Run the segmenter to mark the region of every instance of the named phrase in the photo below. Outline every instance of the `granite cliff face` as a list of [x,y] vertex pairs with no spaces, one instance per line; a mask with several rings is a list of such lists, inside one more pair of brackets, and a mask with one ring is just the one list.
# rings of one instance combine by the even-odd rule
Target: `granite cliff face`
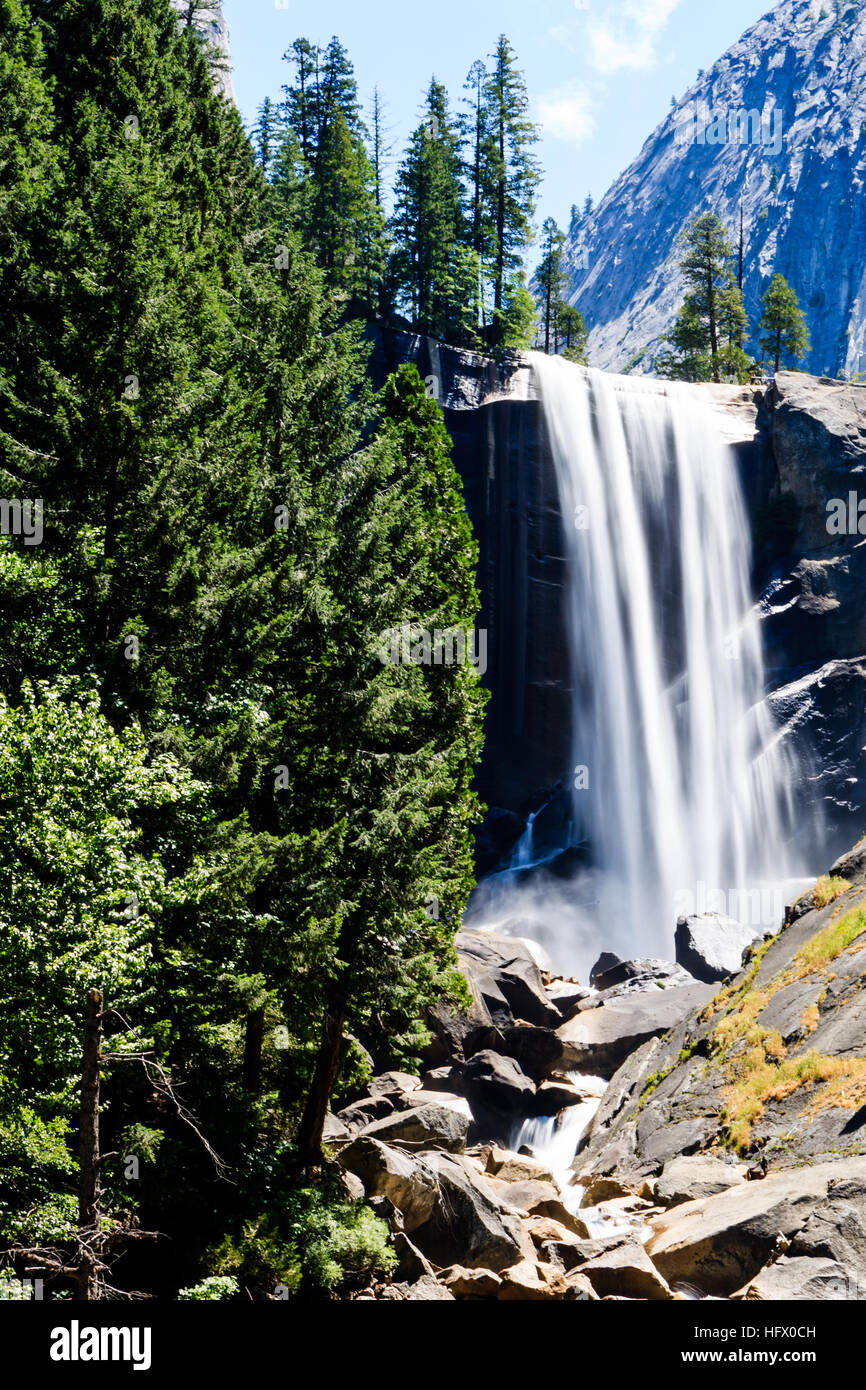
[[866,368],[866,202],[862,196],[866,158],[866,9],[847,0],[783,0],[692,85],[566,246],[572,300],[584,314],[590,329],[589,349],[592,365],[614,370],[651,371],[653,355],[674,318],[684,290],[676,267],[678,234],[697,214],[716,211],[735,235],[742,209],[746,244],[744,295],[751,324],[757,324],[761,296],[773,272],[781,272],[796,289],[809,321],[813,346],[805,367],[820,374],[854,376]]
[[[806,859],[840,854],[866,827],[866,530],[830,534],[828,504],[858,490],[866,505],[866,389],[780,372],[772,388],[700,387],[718,409],[719,428],[735,449],[754,538],[754,585],[762,621],[770,701],[780,726],[800,757],[805,800],[822,802],[827,820],[823,849],[805,837]],[[531,368],[524,362],[505,367],[411,334],[375,331],[371,371],[377,385],[401,361],[412,360],[442,403],[480,552],[481,628],[488,630],[488,686],[492,692],[478,787],[491,812],[480,842],[479,867],[485,873],[513,848],[531,811],[550,803],[544,817],[555,819],[570,769],[572,691],[566,631],[566,567],[564,533],[551,450]],[[536,835],[547,830],[539,817]]]
[[216,88],[234,105],[236,100],[232,75],[228,25],[220,2],[203,5],[190,4],[190,0],[170,0],[171,5],[183,17],[184,23],[189,18],[210,49]]

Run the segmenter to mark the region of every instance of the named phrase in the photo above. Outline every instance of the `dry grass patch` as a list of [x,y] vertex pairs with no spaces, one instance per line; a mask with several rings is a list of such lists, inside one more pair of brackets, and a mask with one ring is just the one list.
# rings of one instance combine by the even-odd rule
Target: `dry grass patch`
[[838,957],[854,940],[866,931],[866,907],[858,906],[851,909],[819,932],[799,949],[785,974],[786,984],[823,968]]
[[825,875],[818,878],[812,893],[813,900],[815,908],[819,909],[825,907],[850,889],[853,885],[847,880],[838,876]]
[[732,1061],[732,1081],[726,1092],[725,1118],[731,1142],[740,1152],[749,1149],[753,1126],[760,1118],[767,1103],[783,1101],[801,1089],[822,1088],[802,1113],[809,1117],[831,1108],[854,1110],[866,1103],[866,1058],[826,1057],[813,1049],[798,1058],[784,1058],[774,1063],[766,1041],[757,1043]]

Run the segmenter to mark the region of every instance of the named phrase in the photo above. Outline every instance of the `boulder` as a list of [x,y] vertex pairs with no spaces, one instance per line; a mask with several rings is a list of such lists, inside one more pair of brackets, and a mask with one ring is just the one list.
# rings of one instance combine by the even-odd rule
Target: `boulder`
[[502,1282],[501,1276],[488,1269],[468,1269],[458,1264],[443,1271],[440,1279],[457,1300],[496,1299]]
[[625,962],[613,952],[603,951],[591,969],[589,977],[590,985],[595,989],[603,989],[608,985],[618,983],[628,975],[625,969]]
[[599,1301],[599,1297],[590,1281],[580,1272],[576,1271],[568,1274],[566,1281],[568,1291],[564,1298],[573,1301]]
[[674,1295],[667,1282],[654,1265],[639,1241],[628,1241],[609,1248],[599,1255],[580,1265],[580,1272],[591,1284],[600,1297],[618,1295],[636,1299],[659,1301],[672,1301]]
[[323,1143],[336,1146],[351,1139],[351,1135],[347,1126],[336,1116],[329,1112],[326,1116],[323,1131]]
[[697,984],[649,993],[642,993],[607,1003],[602,1007],[579,1013],[556,1031],[563,1045],[565,1065],[610,1080],[629,1056],[649,1040],[662,1035],[682,1021],[692,1011],[703,1006],[715,993],[709,985]]
[[654,1186],[654,1198],[661,1206],[672,1207],[693,1200],[712,1196],[744,1183],[746,1166],[707,1156],[680,1156],[665,1164]]
[[745,950],[761,938],[762,934],[751,927],[717,913],[710,912],[699,915],[680,917],[677,922],[675,937],[677,962],[699,980],[707,984],[718,983],[739,972]]
[[383,1095],[392,1097],[417,1090],[421,1087],[421,1080],[417,1076],[397,1071],[388,1071],[373,1078],[369,1085],[368,1090],[370,1097]]
[[[654,957],[623,960],[609,952],[604,952],[594,966],[590,978],[595,989],[606,999],[632,993],[690,984],[694,978],[678,964]],[[599,1001],[590,998],[581,1002],[579,1007],[588,1008]]]
[[535,1216],[530,1218],[528,1225],[531,1237],[535,1246],[540,1249],[548,1245],[558,1244],[567,1245],[572,1248],[578,1248],[586,1243],[572,1231],[555,1219],[544,1216]]
[[524,1239],[520,1221],[516,1214],[503,1210],[497,1196],[482,1178],[452,1155],[435,1155],[437,1193],[431,1216],[422,1228],[415,1230],[415,1241],[426,1257],[441,1268],[458,1263],[468,1268],[490,1269],[497,1273],[519,1261],[524,1256]]
[[356,1202],[364,1199],[365,1195],[364,1184],[358,1176],[347,1169],[341,1169],[339,1173],[339,1182],[346,1199],[351,1202]]
[[567,1292],[567,1285],[561,1273],[552,1266],[527,1260],[504,1271],[498,1294],[499,1301],[552,1301],[564,1298]]
[[560,1081],[544,1081],[537,1089],[533,1110],[534,1116],[550,1118],[575,1105],[586,1103],[588,1098],[573,1085]]
[[453,1152],[460,1152],[465,1148],[470,1119],[464,1111],[437,1102],[390,1115],[367,1126],[363,1133],[364,1137],[378,1140],[383,1143],[409,1145],[418,1148],[435,1148]]
[[504,1182],[515,1183],[527,1181],[553,1182],[553,1174],[548,1165],[534,1158],[517,1154],[494,1145],[488,1148],[485,1166],[486,1172]]
[[588,1208],[609,1200],[633,1195],[630,1187],[619,1179],[614,1177],[601,1176],[590,1179],[587,1184],[580,1204],[582,1208]]
[[853,884],[862,884],[866,878],[866,836],[850,850],[841,856],[834,862],[829,871],[830,876],[844,879]]
[[584,1000],[591,996],[591,990],[572,981],[555,980],[547,986],[548,996],[563,1018],[567,1019],[576,1007]]
[[381,1095],[360,1100],[338,1112],[338,1118],[350,1133],[354,1134],[367,1127],[370,1123],[390,1115],[394,1109],[394,1103],[389,1097]]
[[[516,1060],[524,1072],[537,1082],[547,1077],[560,1061],[563,1055],[562,1043],[553,1029],[516,1023],[498,1030],[498,1037],[492,1049]],[[558,1027],[562,1019],[557,1019]]]
[[[548,998],[540,969],[528,947],[519,939],[476,930],[464,929],[457,935],[456,942],[461,968],[466,974],[471,986],[473,976],[483,993],[490,981],[494,987],[492,1001],[485,999],[493,1021],[511,1022],[512,1018],[521,1018],[534,1025],[556,1027],[562,1016]],[[507,1001],[506,1017],[498,1004],[500,997]]]
[[570,1234],[568,1239],[545,1240],[540,1243],[541,1258],[557,1267],[561,1266],[566,1273],[599,1258],[608,1252],[624,1244],[640,1244],[635,1232],[619,1232],[611,1236],[580,1240],[574,1239]]
[[381,1287],[377,1292],[377,1298],[386,1301],[455,1301],[453,1293],[433,1276],[426,1276],[413,1283],[397,1283]]
[[472,1116],[468,1101],[461,1095],[445,1091],[419,1090],[402,1097],[404,1105],[408,1110],[434,1105],[454,1110],[471,1122]]
[[531,1216],[546,1217],[558,1223],[582,1239],[589,1239],[589,1232],[585,1222],[568,1210],[562,1199],[558,1186],[553,1183],[530,1181],[500,1183],[499,1179],[493,1179],[495,1189],[502,1199],[517,1210],[525,1212]]
[[409,1234],[429,1220],[433,1212],[436,1196],[435,1180],[430,1170],[410,1156],[368,1136],[359,1136],[341,1151],[339,1162],[342,1167],[360,1178],[368,1198],[380,1196],[389,1199],[402,1215],[405,1229]]
[[796,1256],[783,1256],[765,1268],[742,1288],[730,1296],[735,1299],[750,1301],[857,1301],[866,1299],[866,1285],[834,1260],[822,1257]]
[[[788,1243],[802,1231],[808,1243],[807,1225],[820,1215],[823,1226],[844,1241],[844,1226],[850,1221],[852,1208],[862,1221],[866,1208],[866,1156],[855,1156],[844,1160],[770,1173],[763,1181],[742,1184],[716,1195],[679,1205],[651,1221],[653,1232],[645,1249],[668,1282],[686,1282],[705,1292],[728,1296],[754,1279],[779,1248],[779,1236]],[[812,1243],[811,1249],[821,1254],[821,1244]]]
[[491,1051],[481,1051],[469,1060],[463,1068],[462,1085],[474,1111],[477,1106],[510,1115],[527,1114],[535,1095],[535,1085],[513,1058],[503,1056]]
[[392,1242],[398,1263],[393,1273],[393,1278],[396,1282],[412,1284],[423,1278],[435,1278],[435,1273],[431,1264],[409,1239],[405,1232],[398,1231],[393,1235]]

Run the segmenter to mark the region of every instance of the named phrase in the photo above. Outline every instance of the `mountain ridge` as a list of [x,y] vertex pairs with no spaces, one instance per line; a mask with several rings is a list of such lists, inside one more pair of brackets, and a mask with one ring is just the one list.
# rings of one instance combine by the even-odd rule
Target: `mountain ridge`
[[[797,291],[811,327],[812,350],[800,366],[818,375],[854,377],[866,371],[866,205],[861,197],[866,168],[866,10],[846,0],[784,0],[756,23],[694,83],[645,142],[636,159],[615,182],[598,207],[571,232],[565,246],[565,266],[570,278],[568,297],[588,319],[590,362],[607,370],[648,372],[681,300],[684,288],[677,266],[679,233],[699,212],[714,211],[725,221],[735,242],[742,208],[746,247],[743,291],[753,333],[758,321],[761,297],[774,271],[782,272]],[[750,142],[736,143],[742,122]],[[827,266],[833,266],[833,283],[825,284]]]

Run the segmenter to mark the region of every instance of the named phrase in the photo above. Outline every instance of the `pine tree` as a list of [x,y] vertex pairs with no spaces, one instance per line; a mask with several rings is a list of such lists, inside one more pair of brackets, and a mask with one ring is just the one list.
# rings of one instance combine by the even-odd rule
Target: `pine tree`
[[469,246],[469,232],[463,206],[459,131],[452,121],[445,89],[433,79],[427,94],[425,119],[412,135],[408,151],[398,173],[395,195],[395,212],[391,228],[394,245],[393,267],[400,298],[411,310],[413,322],[419,331],[452,342],[473,342],[474,288],[477,277],[477,259]]
[[802,359],[811,348],[805,316],[800,306],[796,293],[783,276],[776,272],[763,297],[759,330],[762,334],[760,342],[762,352],[773,357],[775,372],[779,371],[783,355],[794,362]]
[[563,260],[565,237],[553,218],[547,218],[542,229],[542,258],[536,276],[541,294],[544,328],[544,351],[549,354],[551,350],[551,336],[554,332],[554,352],[558,351],[555,332],[555,322],[557,307],[562,299],[567,283]]
[[464,99],[465,109],[461,117],[460,126],[464,157],[464,174],[469,186],[468,217],[471,228],[469,244],[475,256],[478,269],[474,309],[475,325],[484,331],[487,321],[484,287],[484,268],[491,260],[495,238],[495,224],[490,175],[495,163],[495,148],[488,121],[488,112],[485,99],[487,72],[483,62],[475,61],[469,71],[463,88],[467,95]]
[[299,37],[284,55],[284,61],[294,63],[296,70],[296,83],[294,87],[284,86],[284,111],[287,123],[297,138],[304,167],[308,172],[313,169],[318,145],[322,117],[320,100],[319,81],[320,50],[305,39]]
[[[466,660],[450,661],[443,636],[471,633],[479,604],[473,576],[476,556],[439,406],[428,398],[415,368],[402,366],[383,391],[379,436],[357,461],[350,490],[344,496],[346,526],[335,554],[341,599],[331,638],[340,677],[332,689],[331,755],[343,772],[337,787],[348,830],[340,852],[344,899],[329,945],[330,966],[323,987],[323,1024],[317,1062],[298,1138],[301,1162],[317,1162],[327,1105],[337,1072],[342,1038],[350,1030],[373,1039],[384,1028],[392,1050],[398,1037],[409,1051],[417,1044],[421,1008],[443,988],[455,987],[453,942],[471,882],[469,824],[477,812],[470,780],[479,745],[482,700],[476,669]],[[408,626],[412,633],[409,660],[394,663],[391,636]]]
[[281,141],[281,128],[278,114],[270,97],[266,97],[258,109],[256,122],[252,131],[253,144],[257,159],[266,178],[270,176],[275,162]]
[[388,132],[386,128],[386,112],[380,90],[377,85],[373,90],[372,109],[371,153],[374,175],[374,191],[377,208],[384,214],[384,193],[385,179],[392,151],[391,146],[388,142]]
[[485,124],[491,138],[490,164],[487,176],[492,202],[491,213],[494,226],[490,272],[493,288],[493,345],[502,343],[504,332],[500,319],[504,308],[508,278],[520,266],[524,253],[531,242],[536,190],[540,181],[540,173],[533,151],[538,138],[537,129],[528,118],[529,100],[523,75],[518,71],[516,57],[506,37],[501,35],[485,83]]
[[344,47],[334,37],[323,53],[304,39],[298,39],[284,57],[296,65],[296,85],[284,87],[286,127],[299,151],[302,187],[299,199],[293,195],[291,171],[275,179],[278,193],[288,193],[290,205],[298,208],[297,222],[307,246],[314,251],[331,285],[346,305],[368,315],[375,309],[385,265],[384,221],[374,167],[365,147],[366,129],[361,118],[357,87],[351,62]]
[[707,369],[712,380],[719,383],[723,371],[741,376],[747,372],[748,363],[738,344],[745,332],[747,323],[741,295],[733,273],[734,254],[725,226],[716,214],[707,213],[699,216],[686,228],[681,237],[682,257],[679,263],[688,291],[672,334],[668,338],[680,360],[663,353],[657,360],[657,368],[668,374],[684,375],[688,380],[702,380]]
[[567,303],[560,302],[556,307],[555,328],[557,347],[560,339],[564,340],[563,355],[566,359],[581,365],[587,365],[587,330],[583,314],[573,306]]

